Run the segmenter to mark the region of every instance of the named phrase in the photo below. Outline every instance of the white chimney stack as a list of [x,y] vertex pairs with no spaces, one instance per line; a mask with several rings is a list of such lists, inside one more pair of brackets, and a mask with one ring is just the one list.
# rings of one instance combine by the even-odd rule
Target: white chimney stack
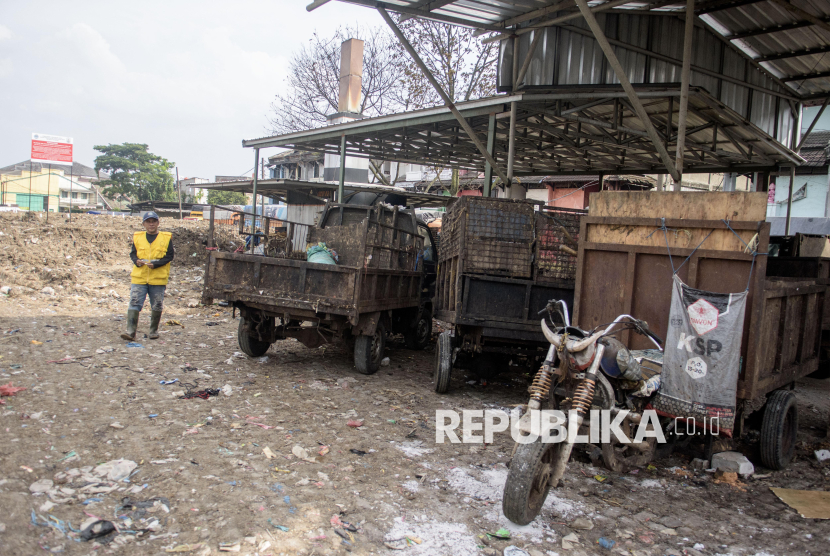
[[359,113],[360,109],[364,45],[363,40],[353,38],[343,42],[341,46],[341,57],[340,68],[338,112],[345,113]]
[[[360,114],[364,41],[352,38],[343,42],[341,46],[341,54],[338,105],[338,112],[327,117],[329,124],[339,124],[363,118]],[[351,157],[346,157],[345,166],[345,181],[355,183],[369,183],[369,164],[368,159]],[[327,153],[324,158],[324,181],[335,182],[339,180],[340,172],[340,155]]]

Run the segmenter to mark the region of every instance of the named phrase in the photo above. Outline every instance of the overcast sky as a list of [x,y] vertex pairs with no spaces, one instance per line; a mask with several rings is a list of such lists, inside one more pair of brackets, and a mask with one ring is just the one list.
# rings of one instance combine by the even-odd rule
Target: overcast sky
[[311,0],[163,1],[143,0],[139,2],[88,1],[70,2],[0,2],[0,104],[3,116],[0,137],[0,167],[29,159],[32,132],[74,137],[76,161],[93,167],[95,155],[94,145],[129,142],[149,144],[150,151],[178,164],[180,176],[212,178],[216,175],[237,175],[253,168],[253,151],[241,147],[242,139],[266,136],[267,117],[273,96],[284,87],[290,55],[308,40],[315,29],[325,36],[344,24],[383,25],[375,11],[334,1],[309,14],[304,8]]

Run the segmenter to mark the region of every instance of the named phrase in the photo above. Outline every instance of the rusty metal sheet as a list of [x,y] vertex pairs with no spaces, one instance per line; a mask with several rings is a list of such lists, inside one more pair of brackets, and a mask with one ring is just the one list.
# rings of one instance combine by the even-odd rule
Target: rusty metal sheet
[[[754,262],[751,255],[738,251],[699,250],[672,248],[675,268],[689,258],[680,269],[679,277],[690,286],[710,291],[726,293],[742,291],[749,285],[749,295],[741,351],[743,361],[738,386],[738,399],[754,399],[816,370],[819,356],[821,323],[824,317],[826,285],[808,281],[776,281],[766,277],[767,256],[759,255]],[[625,313],[647,321],[659,336],[666,337],[671,293],[672,266],[665,248],[638,245],[582,242],[579,250],[574,313],[574,322],[582,328],[589,329],[611,322],[617,315]],[[626,330],[618,336],[631,349],[648,348],[647,339]],[[686,228],[712,228],[724,225],[718,221],[687,221]],[[769,224],[762,223],[758,252],[767,252]],[[608,218],[584,217],[582,223],[581,235],[595,222],[608,223]],[[626,225],[631,219],[619,218],[619,225]]]

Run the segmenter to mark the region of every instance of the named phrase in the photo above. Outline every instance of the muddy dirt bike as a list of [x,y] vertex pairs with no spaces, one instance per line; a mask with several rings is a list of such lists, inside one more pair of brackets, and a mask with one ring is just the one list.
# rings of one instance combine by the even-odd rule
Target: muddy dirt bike
[[[543,313],[547,312],[553,328],[543,319],[541,325],[545,336],[551,345],[544,363],[534,378],[526,411],[518,423],[519,431],[536,435],[540,429],[532,423],[531,410],[558,409],[576,420],[579,433],[584,434],[590,427],[590,409],[608,409],[615,415],[624,409],[629,410],[620,427],[631,442],[625,444],[611,434],[611,441],[595,446],[592,459],[601,459],[607,468],[618,472],[648,463],[656,455],[656,438],[647,438],[637,444],[632,440],[641,421],[643,409],[659,386],[660,370],[662,366],[662,340],[648,328],[647,322],[622,314],[603,330],[589,332],[571,326],[566,304],[559,301],[550,301]],[[516,443],[503,493],[503,513],[513,522],[522,525],[530,523],[539,513],[551,488],[557,486],[564,473],[574,445],[573,436],[562,442],[544,443],[539,439],[529,443]],[[611,334],[627,328],[649,337],[657,350],[630,351]],[[563,326],[553,326],[553,316],[558,316]]]

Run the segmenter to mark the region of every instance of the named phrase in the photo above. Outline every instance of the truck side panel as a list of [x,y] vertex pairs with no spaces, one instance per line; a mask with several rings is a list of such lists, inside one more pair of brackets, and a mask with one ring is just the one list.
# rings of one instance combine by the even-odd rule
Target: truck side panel
[[205,281],[207,293],[212,297],[236,301],[256,302],[282,307],[313,310],[345,315],[356,314],[355,293],[357,269],[332,265],[317,264],[304,261],[218,252],[211,253],[210,267]]
[[360,313],[371,311],[387,310],[418,306],[420,299],[420,290],[422,282],[422,274],[418,272],[367,268],[362,271],[358,308]]

